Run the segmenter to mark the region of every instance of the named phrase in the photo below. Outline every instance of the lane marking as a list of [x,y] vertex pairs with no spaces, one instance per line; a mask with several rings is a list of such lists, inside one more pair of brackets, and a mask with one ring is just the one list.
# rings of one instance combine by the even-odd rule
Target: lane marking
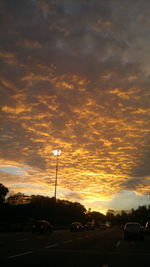
[[58,244],[54,244],[50,245],[45,247],[46,248],[50,248],[58,246]]
[[119,240],[116,244],[116,247],[119,247],[121,242]]
[[71,240],[64,241],[65,244],[73,242],[71,241],[73,240]]
[[25,255],[33,253],[33,251],[27,251],[27,252],[16,254],[8,257],[9,259],[22,256]]

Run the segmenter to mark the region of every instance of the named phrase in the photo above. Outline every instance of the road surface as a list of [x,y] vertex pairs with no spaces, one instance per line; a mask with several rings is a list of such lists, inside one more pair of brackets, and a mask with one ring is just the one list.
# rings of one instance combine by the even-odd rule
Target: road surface
[[120,228],[115,227],[105,230],[88,230],[81,232],[71,232],[68,230],[60,230],[56,231],[52,234],[33,234],[30,232],[8,233],[0,233],[0,266],[4,267],[7,266],[36,266],[65,267],[86,267],[90,266],[95,267],[150,267],[150,237],[146,235],[144,241],[138,240],[131,240],[125,241],[123,238],[123,234]]

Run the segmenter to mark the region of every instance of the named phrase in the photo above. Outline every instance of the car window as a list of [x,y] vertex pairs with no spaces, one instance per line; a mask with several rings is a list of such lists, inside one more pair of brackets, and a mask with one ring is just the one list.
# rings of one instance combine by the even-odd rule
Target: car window
[[126,228],[140,228],[140,225],[138,224],[128,224],[127,223]]

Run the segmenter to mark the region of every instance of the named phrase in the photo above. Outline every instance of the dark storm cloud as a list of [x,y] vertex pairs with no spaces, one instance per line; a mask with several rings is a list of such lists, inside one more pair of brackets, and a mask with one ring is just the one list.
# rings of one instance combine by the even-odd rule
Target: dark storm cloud
[[[149,161],[150,155],[150,151],[147,152],[147,150],[148,150],[150,146],[148,144],[148,148],[145,148],[145,149],[142,154],[139,158],[139,163],[134,169],[133,167],[132,174],[135,178],[139,176],[142,177],[144,177],[143,179],[147,178],[146,177],[150,177],[150,166]],[[149,184],[150,186],[150,181]]]
[[[54,15],[44,18],[43,16],[43,12],[38,1],[23,1],[20,6],[18,0],[13,6],[11,1],[6,1],[3,8],[4,12],[10,12],[15,22],[17,22],[8,27],[14,27],[17,32],[17,35],[12,34],[12,39],[8,42],[4,41],[4,47],[8,49],[14,53],[18,61],[30,65],[34,63],[42,62],[45,64],[54,63],[57,67],[57,72],[70,72],[90,76],[94,80],[96,76],[104,72],[105,68],[110,68],[112,63],[114,70],[118,64],[118,69],[121,69],[122,63],[116,62],[116,58],[111,64],[110,58],[114,55],[119,58],[121,53],[128,47],[121,34],[116,39],[110,30],[109,34],[105,35],[105,30],[101,31],[97,34],[90,29],[91,23],[96,23],[96,19],[101,18],[102,20],[106,19],[110,19],[113,24],[109,0],[106,4],[103,0],[100,4],[98,1],[85,3],[81,1],[74,3],[74,1],[66,1],[63,3],[59,2],[50,2],[48,10],[52,9],[55,10]],[[23,47],[18,44],[25,43],[25,41],[37,41],[45,44],[38,48],[23,45]],[[67,28],[69,24],[72,31],[66,36],[58,30],[62,23],[64,28]],[[70,9],[74,13],[70,16],[68,13]],[[47,25],[52,28],[52,30],[48,30]],[[54,22],[58,27],[53,27]],[[52,35],[52,40],[48,38]],[[29,32],[33,35],[28,36]],[[45,36],[44,43],[43,40],[43,36]],[[57,11],[61,9],[61,13]],[[19,14],[16,19],[17,12]],[[20,30],[16,29],[20,26]],[[11,46],[7,48],[7,44]],[[103,58],[106,53],[108,55]],[[18,69],[16,69],[16,73],[18,73]],[[119,48],[121,50],[118,54]],[[25,71],[27,70],[23,69],[21,70]]]
[[139,190],[139,189],[145,187],[146,189],[147,185],[149,188],[150,184],[150,180],[145,178],[146,177],[138,178],[140,177],[135,177],[133,178],[129,178],[125,183],[124,181],[121,185],[124,190],[134,191]]
[[[45,29],[43,28],[48,26],[44,23],[44,18],[43,13],[38,4],[37,1],[27,0],[21,0],[23,1],[16,0],[12,2],[11,0],[7,0],[5,1],[1,1],[1,7],[2,5],[1,11],[3,23],[5,28],[2,30],[6,30],[10,32],[9,40],[13,40],[12,41],[14,45],[15,37],[17,37],[19,33],[21,38],[22,37],[32,37],[33,39],[37,36],[38,36],[39,31],[40,33],[41,31],[40,40],[42,36],[45,36],[46,28]],[[8,22],[7,23],[7,18],[9,18]],[[7,34],[5,38],[8,38]],[[10,44],[11,43],[6,44],[9,46]]]
[[[78,69],[86,74],[97,72],[101,64],[95,65],[95,58],[94,58],[98,50],[98,58],[105,53],[110,46],[115,48],[127,46],[124,44],[120,44],[121,40],[115,40],[111,34],[107,36],[101,34],[95,35],[90,28],[90,25],[96,21],[97,16],[103,19],[111,18],[110,9],[103,1],[101,4],[97,2],[93,3],[80,3],[75,4],[67,1],[63,4],[59,2],[53,3],[55,2],[49,3],[49,9],[53,8],[55,10],[54,15],[44,18],[38,1],[28,1],[18,2],[18,0],[13,6],[11,1],[5,1],[3,11],[10,13],[14,20],[10,27],[12,27],[12,35],[10,35],[10,40],[6,42],[4,39],[4,47],[15,53],[16,56],[19,61],[30,62],[43,62],[48,64],[49,60],[58,65],[58,70],[63,68],[64,72],[70,70],[74,71],[74,68]],[[45,44],[40,47],[35,48],[24,45],[24,47],[20,47],[19,44],[29,42],[30,40]],[[64,27],[65,29],[70,25],[72,32],[66,36],[59,30],[60,25]],[[71,9],[73,5],[72,11],[77,6],[78,8],[73,16],[66,16],[66,10]],[[62,8],[62,12],[58,12],[59,8]],[[82,62],[82,68],[80,67],[80,62]],[[48,26],[53,29],[47,29]],[[16,36],[14,36],[14,31],[16,32]],[[16,21],[16,13],[18,15]],[[84,8],[81,8],[83,4]],[[32,33],[31,36],[28,34]],[[62,61],[63,67],[61,64]]]
[[139,190],[140,192],[140,189],[144,188],[144,191],[147,192],[149,191],[150,183],[150,178],[149,180],[150,174],[150,169],[149,160],[150,152],[148,152],[149,146],[148,144],[147,147],[144,148],[142,152],[142,149],[139,156],[138,154],[138,164],[134,167],[131,169],[130,176],[131,174],[132,178],[127,178],[129,179],[120,184],[126,190]]

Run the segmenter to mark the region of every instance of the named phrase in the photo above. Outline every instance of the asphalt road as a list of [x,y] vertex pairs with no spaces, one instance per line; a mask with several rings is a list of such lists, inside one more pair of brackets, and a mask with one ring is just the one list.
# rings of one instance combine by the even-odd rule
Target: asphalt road
[[150,237],[146,236],[144,241],[136,240],[129,240],[127,241],[123,240],[122,230],[116,227],[105,230],[99,230],[99,229],[73,233],[68,230],[56,231],[52,234],[33,234],[29,232],[13,233],[0,233],[0,266],[4,267],[7,266],[35,266],[66,267],[85,267],[89,266],[96,267],[150,267]]

